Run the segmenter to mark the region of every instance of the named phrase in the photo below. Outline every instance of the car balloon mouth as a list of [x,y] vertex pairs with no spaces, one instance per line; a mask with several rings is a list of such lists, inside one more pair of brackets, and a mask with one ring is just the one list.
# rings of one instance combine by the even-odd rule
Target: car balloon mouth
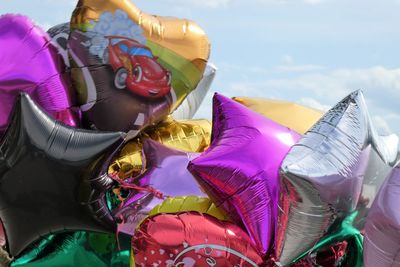
[[161,92],[160,91],[159,89],[150,89],[149,92],[149,94],[153,95],[157,95]]

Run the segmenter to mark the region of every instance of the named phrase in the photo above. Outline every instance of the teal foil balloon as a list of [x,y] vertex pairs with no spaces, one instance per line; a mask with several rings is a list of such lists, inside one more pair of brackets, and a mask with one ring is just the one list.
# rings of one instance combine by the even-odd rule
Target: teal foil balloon
[[[358,216],[358,212],[356,211],[351,214],[347,217],[338,225],[334,226],[335,230],[332,229],[332,233],[326,236],[319,242],[309,251],[299,256],[294,262],[308,255],[312,255],[324,249],[332,246],[343,241],[347,241],[348,244],[346,254],[343,261],[334,266],[353,267],[363,267],[363,237],[358,229],[353,226],[354,222]],[[314,263],[314,266],[318,267],[321,265]]]
[[129,239],[125,240],[121,239],[121,250],[119,250],[115,235],[109,234],[101,234],[85,232],[76,232],[72,233],[64,233],[55,235],[51,235],[45,238],[33,245],[20,257],[16,259],[11,263],[11,267],[66,267],[75,266],[84,267],[88,266],[101,267],[129,267],[130,244]]

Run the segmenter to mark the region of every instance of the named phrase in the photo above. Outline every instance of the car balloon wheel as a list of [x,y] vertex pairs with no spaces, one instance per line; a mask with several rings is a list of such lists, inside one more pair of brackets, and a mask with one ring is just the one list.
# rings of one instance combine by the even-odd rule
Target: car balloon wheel
[[128,72],[127,69],[123,68],[119,68],[115,75],[114,84],[117,89],[125,89],[126,87],[126,81],[128,76]]

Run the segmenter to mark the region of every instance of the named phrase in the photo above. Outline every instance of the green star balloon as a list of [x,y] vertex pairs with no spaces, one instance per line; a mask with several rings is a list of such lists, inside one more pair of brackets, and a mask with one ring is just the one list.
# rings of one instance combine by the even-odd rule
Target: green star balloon
[[11,267],[47,267],[54,266],[63,267],[72,266],[89,267],[93,266],[100,267],[129,267],[130,245],[129,238],[121,238],[121,250],[119,250],[115,235],[84,232],[74,232],[72,233],[63,233],[55,235],[51,235],[43,239],[36,244],[32,245],[23,255],[12,262]]

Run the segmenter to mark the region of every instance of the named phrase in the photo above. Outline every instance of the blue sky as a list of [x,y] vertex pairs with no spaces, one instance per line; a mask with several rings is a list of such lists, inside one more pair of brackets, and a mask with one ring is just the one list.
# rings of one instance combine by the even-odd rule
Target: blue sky
[[[400,0],[248,0],[135,0],[135,4],[146,12],[161,15],[167,15],[192,19],[202,26],[209,35],[212,45],[211,61],[218,67],[217,78],[211,90],[230,96],[252,96],[290,100],[315,107],[325,109],[334,104],[353,90],[363,89],[372,117],[381,132],[393,131],[400,134],[400,55],[399,51],[400,47]],[[18,13],[27,15],[45,28],[67,21],[77,1],[72,0],[0,0],[0,13]],[[211,117],[211,92],[196,116],[202,117]]]

